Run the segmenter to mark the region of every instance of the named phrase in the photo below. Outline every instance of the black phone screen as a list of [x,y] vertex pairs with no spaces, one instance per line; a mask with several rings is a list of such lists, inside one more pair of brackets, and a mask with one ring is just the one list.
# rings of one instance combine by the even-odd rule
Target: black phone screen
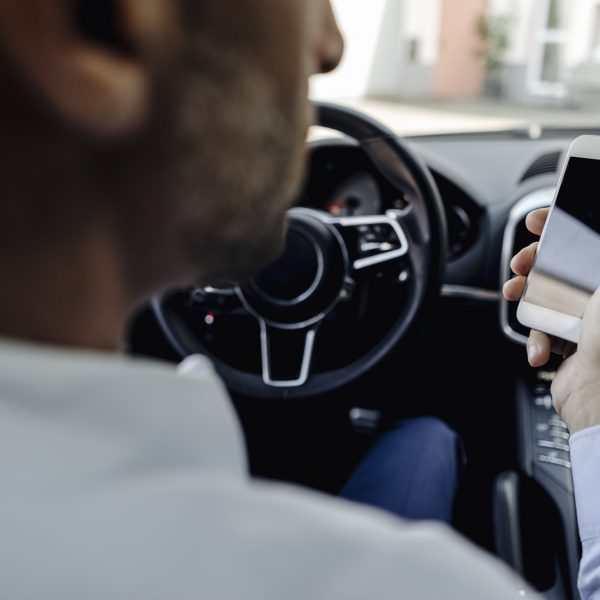
[[600,160],[585,158],[571,157],[567,165],[554,208],[546,225],[543,240],[539,247],[533,271],[529,277],[524,298],[527,302],[580,318],[583,314],[590,297],[600,285]]

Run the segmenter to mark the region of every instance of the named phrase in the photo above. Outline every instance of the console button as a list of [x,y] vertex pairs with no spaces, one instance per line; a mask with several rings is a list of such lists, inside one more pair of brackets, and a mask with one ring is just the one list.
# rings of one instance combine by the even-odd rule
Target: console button
[[551,438],[555,438],[564,440],[568,440],[570,436],[568,432],[562,429],[554,427],[553,427],[549,430],[548,434]]
[[552,409],[553,406],[552,401],[552,397],[548,393],[544,395],[536,396],[534,399],[534,404],[537,406],[542,407],[548,410]]
[[538,455],[538,459],[540,462],[560,466],[571,470],[571,462],[568,460],[548,455]]
[[559,450],[568,453],[570,450],[569,445],[564,443],[554,441],[546,440],[538,440],[536,446],[555,450]]
[[550,418],[548,422],[551,426],[564,429],[568,429],[566,423],[557,415],[555,415]]

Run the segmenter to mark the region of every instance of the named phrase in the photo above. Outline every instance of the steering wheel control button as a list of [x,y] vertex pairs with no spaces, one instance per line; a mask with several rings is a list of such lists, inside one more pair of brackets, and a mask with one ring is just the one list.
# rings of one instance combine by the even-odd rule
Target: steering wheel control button
[[389,214],[381,215],[350,217],[330,218],[331,223],[337,226],[346,242],[354,270],[360,270],[400,258],[408,252],[408,241],[398,221],[393,215],[394,211],[389,211]]
[[397,280],[399,284],[403,284],[407,282],[409,280],[410,276],[410,271],[407,269],[403,269],[399,274]]
[[354,290],[356,287],[356,281],[350,277],[346,277],[344,281],[343,287],[340,293],[339,299],[344,302],[349,301],[352,297]]
[[208,294],[204,288],[196,288],[190,292],[190,300],[194,303],[201,305],[205,304],[208,299]]
[[208,286],[206,287],[199,287],[190,291],[189,298],[189,302],[192,307],[204,310],[214,310],[223,311],[229,310],[238,304],[238,301],[234,290],[219,289]]

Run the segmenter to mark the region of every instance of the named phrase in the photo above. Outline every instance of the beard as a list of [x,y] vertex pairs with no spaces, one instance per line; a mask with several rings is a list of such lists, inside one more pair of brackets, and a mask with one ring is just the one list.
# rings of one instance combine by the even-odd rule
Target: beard
[[172,165],[177,188],[173,190],[171,206],[177,216],[174,241],[183,260],[202,280],[229,279],[238,280],[253,274],[277,257],[283,250],[286,225],[285,211],[292,206],[303,178],[305,159],[305,142],[308,125],[308,103],[305,96],[298,94],[298,101],[286,103],[277,93],[275,84],[257,65],[235,53],[214,52],[214,46],[194,40],[178,78],[174,149]]
[[212,43],[201,35],[190,39],[177,68],[162,81],[154,116],[144,135],[126,153],[130,160],[123,162],[121,179],[134,186],[127,196],[127,217],[121,224],[121,240],[129,258],[127,278],[136,289],[131,291],[139,298],[175,285],[202,284],[225,280],[238,281],[252,276],[283,252],[287,222],[286,212],[292,205],[303,179],[305,164],[305,144],[311,113],[305,89],[283,94],[277,91],[281,86],[270,74],[239,52],[221,50],[223,43]]

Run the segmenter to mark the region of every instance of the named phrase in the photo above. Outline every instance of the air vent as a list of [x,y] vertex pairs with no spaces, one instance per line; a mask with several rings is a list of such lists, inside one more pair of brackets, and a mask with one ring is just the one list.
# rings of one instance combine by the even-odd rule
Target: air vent
[[464,253],[473,237],[474,225],[470,216],[462,207],[456,204],[446,206],[446,213],[448,228],[448,259],[452,260]]
[[558,170],[562,152],[558,151],[545,154],[536,159],[527,170],[521,178],[521,183],[531,178],[546,174],[555,174]]
[[[547,187],[535,191],[527,195],[514,205],[510,213],[503,240],[502,257],[500,272],[500,289],[512,275],[510,267],[510,262],[513,256],[524,247],[537,239],[527,229],[525,223],[526,216],[533,210],[551,205],[555,188]],[[521,344],[526,344],[529,330],[519,323],[516,316],[517,308],[517,303],[510,303],[501,298],[500,307],[500,317],[501,327],[505,335],[511,340]]]
[[477,237],[478,223],[482,212],[480,207],[475,202],[463,189],[439,172],[431,171],[443,201],[448,227],[448,249],[447,256],[450,261],[458,259],[472,247]]

